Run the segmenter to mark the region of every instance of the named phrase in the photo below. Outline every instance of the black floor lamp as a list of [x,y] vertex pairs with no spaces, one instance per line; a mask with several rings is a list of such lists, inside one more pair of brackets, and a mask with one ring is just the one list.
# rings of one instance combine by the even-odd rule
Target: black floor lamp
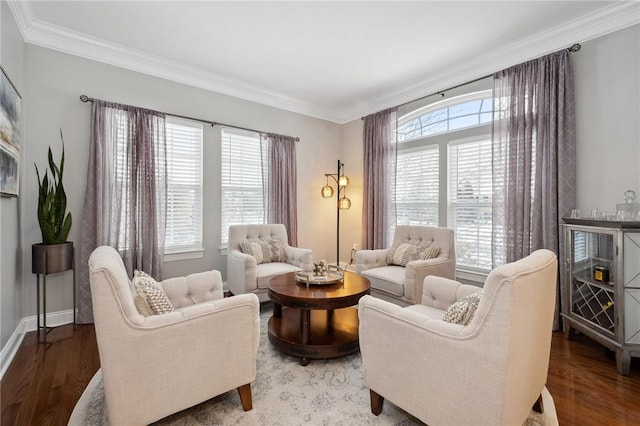
[[351,201],[346,196],[346,187],[349,183],[348,177],[344,175],[344,164],[338,159],[337,166],[337,174],[325,173],[327,181],[325,186],[321,190],[322,197],[327,198],[331,198],[334,193],[333,187],[329,185],[328,177],[333,178],[337,186],[337,200],[336,209],[337,213],[336,230],[336,240],[337,248],[336,246],[337,257],[336,266],[340,267],[339,253],[340,237],[340,210],[345,210],[351,208]]

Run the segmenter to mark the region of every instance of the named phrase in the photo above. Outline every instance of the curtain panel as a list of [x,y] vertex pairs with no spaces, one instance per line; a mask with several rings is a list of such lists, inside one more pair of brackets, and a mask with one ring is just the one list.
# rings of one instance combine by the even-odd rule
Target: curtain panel
[[395,174],[397,130],[397,108],[392,108],[365,117],[363,132],[363,176],[362,249],[379,249],[389,247],[389,228],[395,225],[395,210],[392,203],[395,193]]
[[263,156],[263,185],[266,190],[264,198],[266,205],[267,223],[283,223],[288,233],[289,245],[297,247],[297,181],[296,144],[294,137],[271,134],[261,134],[262,145],[266,152]]
[[[563,237],[560,226],[561,218],[569,213],[576,205],[576,141],[573,72],[570,52],[563,50],[504,70],[494,75],[493,169],[493,238],[494,266],[519,259],[540,248],[550,249],[559,255],[563,247]],[[554,328],[559,328],[559,309],[565,283],[559,284]]]
[[81,248],[80,279],[78,291],[78,323],[93,323],[93,317],[89,279],[88,260],[93,250],[100,245],[108,245],[117,249],[121,255],[128,273],[132,277],[134,269],[140,270],[160,279],[164,246],[166,207],[166,157],[165,116],[161,113],[134,107],[96,100],[92,103],[89,165],[83,212]]

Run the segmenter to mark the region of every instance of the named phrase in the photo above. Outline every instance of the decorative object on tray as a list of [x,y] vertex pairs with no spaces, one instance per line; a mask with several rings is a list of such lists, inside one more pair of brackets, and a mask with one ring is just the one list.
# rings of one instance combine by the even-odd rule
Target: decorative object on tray
[[321,260],[318,262],[314,262],[313,265],[312,271],[315,276],[324,276],[326,275],[327,267],[325,260]]
[[324,275],[316,275],[316,265],[325,262],[323,261],[314,263],[313,272],[306,272],[302,271],[296,272],[296,281],[302,283],[306,283],[307,287],[310,285],[321,285],[337,283],[342,281],[344,277],[344,272],[342,268],[334,265],[327,265],[324,263]]

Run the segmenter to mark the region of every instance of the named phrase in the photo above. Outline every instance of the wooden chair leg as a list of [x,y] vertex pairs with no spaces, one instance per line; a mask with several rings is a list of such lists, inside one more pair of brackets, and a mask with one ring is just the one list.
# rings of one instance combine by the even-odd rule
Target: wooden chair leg
[[542,395],[540,395],[534,404],[532,408],[532,410],[533,410],[539,413],[543,413],[544,411]]
[[374,391],[370,390],[370,391],[371,410],[374,415],[378,416],[382,411],[384,400],[384,398]]
[[237,387],[244,411],[248,411],[252,409],[252,401],[251,388],[250,383]]

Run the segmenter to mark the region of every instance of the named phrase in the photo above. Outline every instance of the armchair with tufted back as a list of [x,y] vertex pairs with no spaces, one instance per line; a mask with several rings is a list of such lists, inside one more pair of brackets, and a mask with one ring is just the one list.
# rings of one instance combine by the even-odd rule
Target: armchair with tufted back
[[148,281],[158,286],[155,295],[162,293],[169,299],[171,308],[165,313],[145,316],[139,309],[134,294],[136,287],[130,280],[119,253],[111,247],[101,246],[94,250],[89,259],[90,279],[96,335],[102,372],[107,413],[112,425],[146,425],[233,389],[238,389],[243,408],[249,411],[252,407],[250,383],[256,378],[256,360],[259,341],[259,303],[256,296],[250,294],[224,298],[220,271],[209,271],[178,278],[171,278],[158,283],[150,277]]
[[[230,292],[234,294],[253,293],[257,295],[261,301],[268,301],[268,283],[271,278],[281,274],[303,270],[311,271],[313,260],[312,250],[301,248],[291,247],[288,243],[287,231],[283,224],[259,224],[255,225],[230,225],[229,230],[229,239],[227,259],[227,282]],[[253,254],[242,252],[247,243],[261,242],[264,246],[274,240],[283,248],[283,255],[280,260],[257,258]]]
[[[557,258],[552,251],[541,249],[518,261],[502,265],[490,272],[482,289],[440,277],[430,276],[425,279],[422,302],[411,306],[403,307],[366,295],[359,302],[359,334],[365,386],[370,389],[371,411],[378,416],[386,399],[430,425],[523,425],[532,407],[541,412],[548,408],[551,419],[555,410],[545,387],[548,371],[557,282]],[[454,314],[464,309],[470,314],[464,319]]]
[[[454,241],[454,233],[452,229],[424,226],[401,225],[396,227],[392,248],[372,250],[360,250],[355,253],[355,268],[357,273],[369,279],[371,286],[371,294],[375,296],[395,303],[404,306],[420,303],[424,278],[430,275],[434,275],[451,279],[455,278],[456,263]],[[424,259],[430,248],[432,254],[436,253],[435,257]],[[412,249],[403,251],[403,246]]]

